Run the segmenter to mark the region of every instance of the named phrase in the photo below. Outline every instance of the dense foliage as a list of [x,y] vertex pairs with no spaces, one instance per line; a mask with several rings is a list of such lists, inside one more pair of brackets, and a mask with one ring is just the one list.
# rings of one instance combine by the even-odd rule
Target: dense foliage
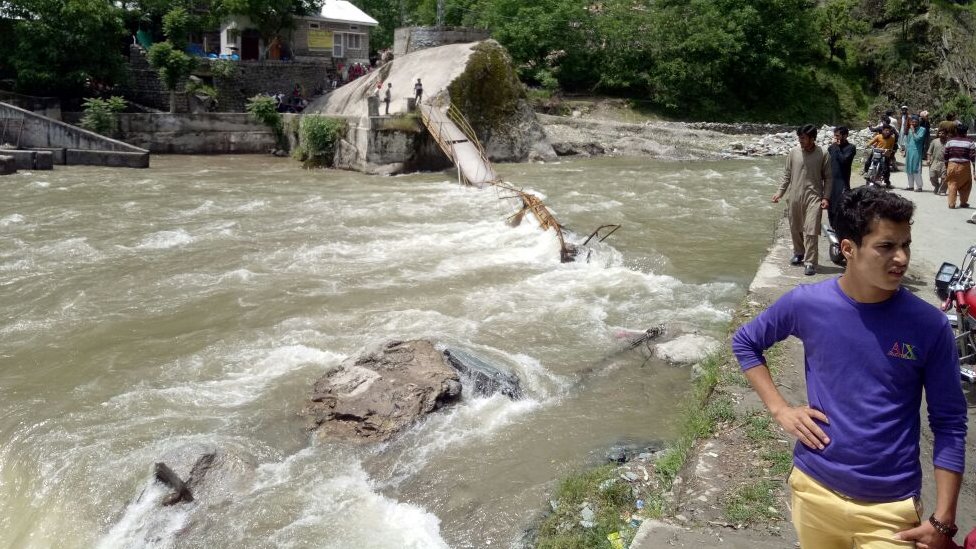
[[298,145],[292,155],[303,163],[305,167],[331,166],[333,163],[337,145],[345,130],[346,126],[344,121],[317,115],[306,115],[301,117],[298,135]]
[[13,18],[0,28],[0,33],[5,35],[0,44],[0,67],[10,68],[17,92],[39,95],[81,96],[104,85],[119,81],[124,76],[121,49],[126,34],[120,11],[105,0],[0,0],[0,18],[4,13]]
[[247,103],[245,108],[255,120],[266,125],[272,130],[277,142],[278,148],[283,150],[287,148],[287,144],[285,140],[283,117],[277,110],[277,105],[273,97],[262,95],[257,95],[250,98]]
[[[976,87],[970,75],[976,71],[976,48],[972,39],[976,8],[971,0],[610,0],[354,0],[355,4],[381,22],[371,37],[373,50],[392,46],[394,27],[435,24],[441,3],[444,24],[486,28],[510,52],[522,81],[548,95],[564,92],[600,93],[627,97],[651,111],[681,118],[780,121],[852,122],[874,117],[872,111],[906,102],[942,112],[949,102],[966,107]],[[158,42],[165,38],[179,54],[187,40],[215,27],[229,14],[243,14],[253,21],[265,37],[287,33],[294,24],[293,16],[317,12],[324,0],[0,0],[0,79],[12,79],[17,90],[31,94],[84,97],[103,93],[124,78],[123,56],[131,34],[142,30]],[[168,51],[165,59],[177,74],[185,63]]]
[[118,130],[118,114],[125,109],[126,103],[122,97],[112,96],[106,99],[96,98],[86,98],[83,104],[83,116],[80,121],[80,126],[91,131],[101,134],[111,136],[115,135]]
[[[973,9],[966,0],[961,8],[936,0],[603,0],[599,3],[588,0],[444,0],[444,24],[484,27],[511,52],[523,81],[542,88],[621,95],[635,99],[655,111],[683,118],[740,119],[794,122],[805,120],[852,122],[884,104],[905,101],[881,79],[882,67],[898,67],[903,79],[917,70],[936,28],[924,27],[928,9]],[[373,36],[374,48],[392,45],[393,27],[435,24],[437,0],[356,0],[357,4],[381,22]],[[928,97],[941,104],[959,90],[937,81]]]

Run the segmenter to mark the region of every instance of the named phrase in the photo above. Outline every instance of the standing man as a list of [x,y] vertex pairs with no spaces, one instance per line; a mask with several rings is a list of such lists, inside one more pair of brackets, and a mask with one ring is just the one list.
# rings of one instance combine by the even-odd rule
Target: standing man
[[828,219],[832,228],[836,226],[836,220],[844,193],[850,191],[850,180],[853,162],[855,157],[856,149],[854,145],[848,142],[849,129],[843,126],[834,129],[833,135],[834,141],[828,148],[828,154],[830,161],[831,187],[829,197]]
[[[945,315],[900,285],[910,261],[912,202],[873,186],[863,186],[845,196],[836,227],[847,266],[843,275],[820,283],[796,286],[734,335],[731,346],[747,378],[775,420],[798,441],[794,450],[794,467],[790,475],[792,518],[801,547],[823,549],[926,547],[930,549],[953,548],[957,502],[964,469],[968,406],[961,388],[954,335]],[[766,366],[763,351],[792,335],[803,341],[808,405],[793,406],[780,394]],[[933,439],[933,456],[937,497],[934,512],[927,518],[921,515],[920,408],[924,392]]]
[[417,106],[421,103],[423,92],[423,85],[420,78],[418,78],[414,86],[415,92],[415,99]]
[[772,203],[777,203],[785,196],[787,200],[787,208],[794,254],[791,260],[792,265],[805,264],[804,275],[811,276],[815,274],[818,261],[818,239],[821,227],[822,211],[828,208],[831,191],[831,181],[829,159],[827,155],[816,143],[817,130],[815,126],[808,124],[796,129],[799,146],[791,150],[787,158],[783,179],[778,191],[772,198]]
[[926,136],[923,145],[922,152],[927,151],[929,143],[932,141],[933,134],[931,128],[931,122],[929,118],[929,112],[926,110],[922,110],[919,114],[919,122],[918,126],[921,128],[925,128]]
[[392,83],[387,83],[387,87],[385,91],[384,97],[385,109],[385,114],[389,116],[389,108],[392,97]]
[[933,186],[933,192],[936,194],[945,194],[943,190],[945,186],[945,171],[944,148],[947,141],[947,136],[944,130],[938,129],[937,139],[931,141],[927,150],[926,157],[929,167],[930,181]]
[[957,122],[951,135],[945,144],[944,155],[946,163],[946,178],[948,186],[948,206],[951,210],[956,207],[956,198],[958,193],[961,208],[969,208],[968,200],[972,187],[974,172],[972,168],[976,160],[976,144],[967,138],[968,127]]

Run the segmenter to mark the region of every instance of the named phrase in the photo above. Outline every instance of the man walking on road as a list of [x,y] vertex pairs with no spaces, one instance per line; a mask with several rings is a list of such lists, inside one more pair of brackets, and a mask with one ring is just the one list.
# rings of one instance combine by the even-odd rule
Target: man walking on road
[[385,92],[384,96],[385,110],[385,114],[389,116],[389,108],[392,97],[392,83],[388,83]]
[[972,187],[974,174],[973,167],[976,162],[976,144],[967,138],[968,127],[957,123],[944,148],[944,156],[946,163],[946,178],[948,185],[948,206],[951,210],[956,207],[956,198],[958,193],[960,202],[959,207],[964,208],[969,208],[968,200]]
[[936,194],[945,194],[944,190],[945,184],[945,171],[944,148],[947,141],[947,136],[945,130],[939,129],[937,138],[931,141],[926,153],[926,160],[928,160],[930,180],[933,186],[933,192]]
[[832,228],[836,225],[836,218],[844,193],[851,190],[850,181],[852,166],[856,152],[855,146],[847,141],[849,133],[848,128],[841,126],[834,129],[834,141],[828,148],[828,153],[830,160],[831,186],[829,197],[828,218]]
[[804,274],[810,276],[815,274],[818,261],[818,239],[821,228],[822,211],[828,208],[831,191],[831,180],[829,160],[827,155],[816,143],[817,128],[808,124],[797,129],[799,146],[791,150],[787,158],[783,179],[778,191],[772,198],[772,203],[777,203],[785,196],[787,200],[787,208],[793,245],[793,257],[790,264],[805,266]]
[[418,78],[414,86],[415,92],[415,101],[418,106],[421,102],[423,94],[423,85],[421,80],[422,79]]
[[[848,266],[841,277],[792,289],[733,336],[732,348],[748,380],[778,424],[798,440],[794,452],[794,467],[789,477],[793,522],[802,548],[830,549],[918,547],[932,549],[953,548],[957,503],[964,469],[968,406],[959,379],[958,359],[953,333],[945,315],[900,285],[909,265],[913,204],[905,198],[872,186],[862,186],[845,195],[836,228]],[[763,352],[791,335],[803,342],[808,405],[792,406],[779,392],[764,361]],[[920,456],[920,408],[924,394],[932,433],[936,504],[933,514],[923,519],[919,502],[922,480]]]

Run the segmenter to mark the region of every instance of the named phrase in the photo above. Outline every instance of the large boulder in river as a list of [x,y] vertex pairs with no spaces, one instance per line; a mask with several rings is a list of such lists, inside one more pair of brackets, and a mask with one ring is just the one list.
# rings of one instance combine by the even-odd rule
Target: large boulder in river
[[[518,77],[515,64],[505,48],[492,39],[480,42],[447,45],[414,51],[398,57],[365,76],[357,79],[314,101],[304,109],[303,113],[342,117],[351,121],[352,126],[369,127],[367,98],[374,94],[379,82],[384,89],[391,84],[393,99],[389,106],[390,116],[408,115],[407,97],[412,98],[415,81],[421,77],[424,90],[423,103],[445,111],[451,103],[466,117],[490,160],[497,162],[517,162],[536,159],[555,159],[556,155],[540,122],[527,100],[525,90]],[[344,146],[348,149],[344,154],[351,158],[362,146],[348,140]]]
[[457,400],[461,393],[461,384],[457,372],[449,366],[443,355],[428,340],[389,342],[357,358],[348,360],[318,380],[314,385],[310,401],[301,412],[307,419],[307,428],[326,438],[335,438],[356,442],[385,441],[427,414]]

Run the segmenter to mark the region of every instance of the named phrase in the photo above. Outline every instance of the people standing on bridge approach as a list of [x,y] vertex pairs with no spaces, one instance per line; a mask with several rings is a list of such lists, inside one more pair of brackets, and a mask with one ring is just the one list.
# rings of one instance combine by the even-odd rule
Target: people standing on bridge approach
[[392,83],[387,83],[387,87],[384,96],[385,110],[385,114],[389,116],[389,108],[392,97]]
[[423,93],[423,85],[421,79],[418,77],[416,83],[414,84],[415,96],[415,101],[418,106],[421,102]]
[[951,209],[956,207],[956,198],[959,197],[959,208],[969,208],[968,200],[972,188],[974,173],[973,166],[976,162],[976,143],[966,137],[968,132],[968,127],[958,122],[954,128],[953,133],[945,143],[944,156],[946,163],[946,178],[948,186],[948,207]]
[[804,274],[810,276],[815,274],[818,261],[818,241],[821,227],[822,211],[828,208],[831,191],[831,181],[829,157],[816,143],[817,130],[815,126],[808,124],[796,129],[799,145],[788,153],[785,170],[781,185],[772,198],[772,203],[777,203],[785,196],[787,200],[787,209],[793,245],[792,265],[805,265]]
[[924,146],[927,133],[925,128],[919,127],[919,118],[913,115],[908,122],[909,126],[905,136],[904,143],[906,154],[905,170],[908,180],[908,185],[907,190],[922,191],[922,182],[921,167],[922,157],[925,151]]
[[[967,403],[961,387],[954,334],[945,314],[900,285],[909,266],[914,204],[905,198],[873,186],[862,186],[845,195],[835,229],[847,264],[842,276],[815,284],[797,286],[736,332],[731,347],[746,377],[776,422],[797,440],[789,481],[792,516],[800,547],[822,549],[925,547],[932,549],[953,548],[957,504],[965,465],[967,422]],[[791,335],[803,342],[807,405],[788,402],[774,383],[762,353]],[[924,394],[933,441],[933,460],[936,495],[934,513],[921,515],[922,464],[920,458],[921,405]]]
[[933,192],[936,194],[945,194],[945,172],[944,147],[947,140],[947,134],[943,129],[937,129],[937,138],[931,141],[927,150],[926,157],[929,167],[929,171],[930,181],[933,186]]
[[856,149],[854,145],[848,142],[849,129],[841,126],[835,128],[833,134],[834,141],[828,148],[828,155],[830,159],[831,187],[829,198],[828,219],[832,227],[836,226],[835,221],[844,193],[851,191],[850,182],[852,166],[856,153]]

